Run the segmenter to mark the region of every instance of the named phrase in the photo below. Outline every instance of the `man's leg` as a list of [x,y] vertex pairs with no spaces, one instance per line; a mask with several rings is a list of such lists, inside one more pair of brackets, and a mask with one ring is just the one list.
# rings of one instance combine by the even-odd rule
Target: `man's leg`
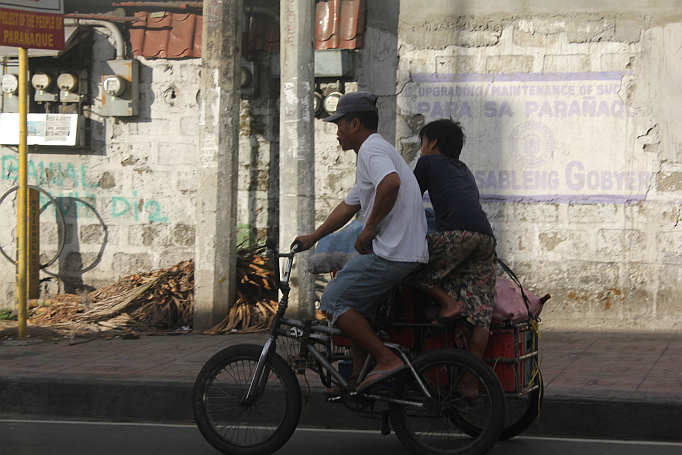
[[[367,357],[367,353],[371,353],[375,359],[377,364],[373,371],[383,370],[384,371],[391,371],[404,365],[401,359],[385,346],[373,330],[365,317],[357,311],[353,309],[349,309],[337,319],[336,326],[354,343],[353,350],[354,374],[359,373]],[[371,376],[364,382],[377,380],[376,374]],[[356,345],[362,349],[356,349]]]
[[366,361],[369,353],[359,344],[351,340],[351,351],[353,359],[353,376],[359,376]]

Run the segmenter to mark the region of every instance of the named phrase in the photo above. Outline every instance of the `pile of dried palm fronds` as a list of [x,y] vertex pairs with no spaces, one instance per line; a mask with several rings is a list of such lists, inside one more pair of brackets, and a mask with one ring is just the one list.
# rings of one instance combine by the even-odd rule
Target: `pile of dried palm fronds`
[[29,313],[30,321],[35,324],[57,326],[77,332],[82,331],[91,332],[98,328],[111,329],[142,329],[146,328],[169,329],[191,326],[194,297],[194,264],[190,261],[183,261],[169,268],[147,273],[134,274],[123,278],[113,284],[84,295],[58,294],[46,300],[33,301]]
[[257,245],[250,247],[240,246],[237,252],[237,300],[231,308],[228,317],[216,326],[205,332],[211,334],[236,332],[243,333],[252,333],[266,330],[270,328],[277,308],[277,293],[274,283],[274,270],[272,260],[264,257],[266,249],[265,245]]
[[194,297],[194,264],[190,261],[183,261],[169,268],[150,273],[134,275],[123,279],[112,285],[90,293],[89,297],[96,302],[93,307],[82,315],[82,321],[96,321],[109,320],[124,313],[131,319],[147,326],[163,329],[170,329],[185,326],[191,326]]
[[[147,329],[174,330],[191,328],[194,302],[194,265],[192,261],[183,261],[169,268],[147,273],[140,273],[127,276],[113,284],[83,295],[58,294],[48,299],[33,301],[29,313],[30,323],[61,328],[71,332],[88,332],[117,329],[124,330],[143,330]],[[232,306],[228,317],[206,333],[253,332],[265,330],[270,327],[277,307],[273,265],[272,260],[264,258],[265,246],[261,245],[246,247],[242,244],[237,250],[237,300]]]
[[82,313],[87,310],[90,301],[87,295],[57,294],[49,299],[43,300],[29,300],[29,317],[31,322],[35,324],[51,324],[68,323],[80,319]]

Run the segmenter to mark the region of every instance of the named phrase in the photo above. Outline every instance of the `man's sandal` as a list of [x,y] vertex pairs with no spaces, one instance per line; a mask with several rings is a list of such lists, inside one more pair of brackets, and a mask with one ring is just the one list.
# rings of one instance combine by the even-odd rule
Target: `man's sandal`
[[[328,398],[333,398],[341,396],[341,390],[338,385],[334,385],[334,386],[324,389],[324,395]],[[350,388],[354,388],[357,382],[358,376],[356,375],[351,375],[347,380]]]
[[403,372],[403,371],[409,367],[406,364],[389,371],[383,370],[375,370],[369,373],[366,378],[367,378],[373,375],[378,375],[379,377],[371,381],[367,382],[367,379],[364,382],[357,390],[357,393],[364,393],[387,380],[392,378]]

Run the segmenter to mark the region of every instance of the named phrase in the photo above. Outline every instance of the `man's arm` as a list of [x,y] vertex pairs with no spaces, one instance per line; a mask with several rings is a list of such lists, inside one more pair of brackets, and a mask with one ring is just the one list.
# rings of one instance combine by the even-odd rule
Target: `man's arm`
[[391,212],[397,200],[399,193],[401,184],[401,180],[398,173],[394,172],[385,176],[381,181],[377,187],[372,211],[366,221],[363,229],[356,240],[355,247],[360,254],[368,254],[371,250],[371,241],[377,234],[376,229],[379,223]]
[[321,239],[342,227],[360,210],[360,205],[349,205],[343,200],[333,211],[323,223],[313,233],[297,237],[294,241],[300,241],[303,247],[302,252],[310,248]]

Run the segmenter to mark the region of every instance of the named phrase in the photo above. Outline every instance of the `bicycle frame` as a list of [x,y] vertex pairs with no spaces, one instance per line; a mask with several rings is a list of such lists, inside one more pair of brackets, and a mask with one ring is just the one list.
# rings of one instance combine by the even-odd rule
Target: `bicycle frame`
[[[289,282],[294,256],[301,246],[299,243],[295,243],[289,253],[279,254],[274,239],[267,239],[266,246],[273,251],[275,266],[275,284],[282,294],[274,319],[271,333],[261,352],[254,376],[251,380],[245,399],[245,404],[249,403],[258,396],[256,385],[260,383],[265,367],[266,358],[276,349],[276,339],[280,336],[291,338],[299,342],[301,346],[302,352],[309,352],[322,369],[327,370],[337,382],[342,390],[347,391],[350,387],[346,379],[334,368],[314,345],[315,341],[311,341],[310,333],[329,336],[344,336],[341,330],[331,327],[317,325],[312,326],[310,321],[285,318],[284,315],[288,307],[288,301],[290,290]],[[385,345],[400,355],[403,361],[410,369],[425,397],[429,399],[432,397],[414,368],[402,345],[394,343],[384,342]],[[364,398],[391,403],[421,407],[425,405],[421,403],[399,400],[384,396],[351,392],[351,397],[360,395]],[[304,334],[300,337],[291,335],[280,326],[285,325],[302,329]],[[358,383],[362,382],[368,373],[371,360],[371,354],[366,362],[358,379]],[[283,279],[280,281],[279,272],[280,258],[287,258]]]

